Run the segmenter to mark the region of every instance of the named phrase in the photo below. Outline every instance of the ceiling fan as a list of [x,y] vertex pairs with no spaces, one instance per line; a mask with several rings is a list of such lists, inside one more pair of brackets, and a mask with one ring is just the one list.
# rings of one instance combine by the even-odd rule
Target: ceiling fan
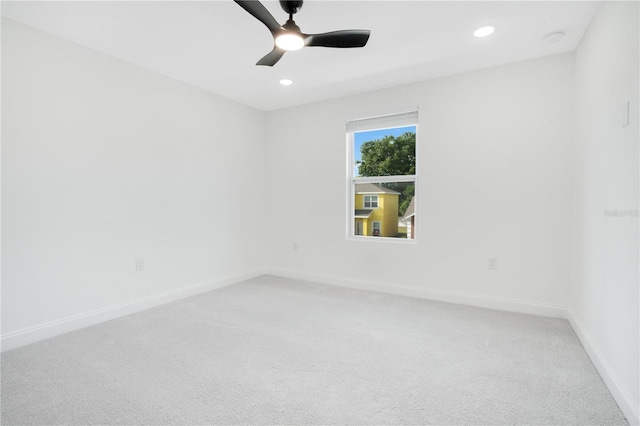
[[280,0],[279,2],[283,10],[289,14],[289,18],[285,24],[280,25],[264,6],[257,0],[233,0],[240,6],[264,24],[273,35],[275,45],[273,50],[258,61],[256,65],[272,66],[276,64],[288,50],[297,50],[306,46],[312,46],[342,48],[365,47],[370,35],[370,30],[343,30],[317,34],[304,34],[293,20],[293,15],[301,9],[303,1],[299,0],[290,1]]

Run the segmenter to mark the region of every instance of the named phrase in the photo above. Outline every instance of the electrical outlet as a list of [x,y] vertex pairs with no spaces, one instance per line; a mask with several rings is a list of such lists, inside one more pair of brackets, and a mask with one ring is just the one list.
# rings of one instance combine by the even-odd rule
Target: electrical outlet
[[138,272],[144,271],[144,259],[135,259],[135,271]]
[[488,269],[493,270],[497,270],[498,258],[496,257],[489,257],[488,260]]

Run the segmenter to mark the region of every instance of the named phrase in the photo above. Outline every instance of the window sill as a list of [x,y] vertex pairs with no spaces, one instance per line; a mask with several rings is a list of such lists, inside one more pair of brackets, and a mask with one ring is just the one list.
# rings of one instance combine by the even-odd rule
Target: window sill
[[346,237],[348,241],[369,242],[376,244],[385,243],[394,244],[398,244],[415,245],[419,242],[415,239],[398,238],[388,237],[384,237],[362,236],[358,236],[350,235]]

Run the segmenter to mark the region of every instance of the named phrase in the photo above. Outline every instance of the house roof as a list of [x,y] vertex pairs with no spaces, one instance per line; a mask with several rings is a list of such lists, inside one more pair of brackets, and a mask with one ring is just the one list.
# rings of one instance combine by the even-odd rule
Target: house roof
[[374,211],[371,209],[357,209],[356,208],[354,217],[357,218],[368,218],[371,214]]
[[399,195],[400,193],[387,188],[382,187],[378,185],[370,183],[364,183],[362,184],[356,184],[355,189],[357,194],[394,194]]
[[410,218],[410,217],[415,215],[415,195],[411,200],[404,214],[404,219]]

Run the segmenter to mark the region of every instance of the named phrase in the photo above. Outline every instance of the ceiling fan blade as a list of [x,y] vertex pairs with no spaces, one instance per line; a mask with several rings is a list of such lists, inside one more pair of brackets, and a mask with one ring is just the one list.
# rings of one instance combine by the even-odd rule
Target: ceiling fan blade
[[325,33],[305,35],[305,46],[312,46],[341,48],[365,47],[370,35],[370,30],[342,30]]
[[272,51],[259,60],[256,65],[272,66],[276,64],[282,57],[286,51],[275,46]]
[[281,30],[281,26],[264,6],[259,1],[255,0],[234,0],[234,1],[253,16],[263,23],[273,33]]

